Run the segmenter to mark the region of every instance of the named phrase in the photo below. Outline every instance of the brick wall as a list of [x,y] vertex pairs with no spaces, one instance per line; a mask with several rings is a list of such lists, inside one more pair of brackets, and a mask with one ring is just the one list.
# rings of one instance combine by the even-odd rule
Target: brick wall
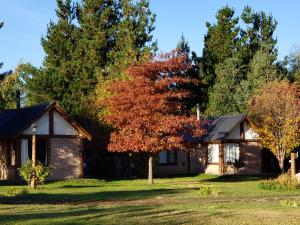
[[187,174],[188,169],[187,164],[187,154],[186,152],[178,151],[177,154],[177,164],[175,165],[158,165],[157,171],[157,175],[160,176],[174,175],[183,174]]
[[50,163],[53,168],[53,173],[50,179],[63,179],[78,178],[81,173],[80,153],[81,143],[81,139],[77,138],[52,138],[50,146],[51,146],[51,163]]
[[[159,165],[157,169],[158,175],[159,176],[186,174],[188,174],[188,153],[184,151],[177,151],[177,164],[175,165]],[[193,174],[197,174],[203,172],[204,170],[205,161],[206,145],[203,145],[202,147],[196,150],[191,150],[190,155],[190,173]]]
[[258,142],[244,142],[242,143],[241,144],[241,155],[242,159],[245,164],[245,166],[244,167],[240,169],[239,173],[242,174],[252,174],[261,173],[261,161],[262,157],[261,156],[261,152],[262,148],[260,143]]

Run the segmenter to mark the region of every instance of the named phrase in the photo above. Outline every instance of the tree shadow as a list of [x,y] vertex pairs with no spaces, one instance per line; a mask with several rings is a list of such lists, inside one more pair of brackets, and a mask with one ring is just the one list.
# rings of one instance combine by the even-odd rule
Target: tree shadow
[[0,196],[0,204],[13,204],[11,205],[20,204],[67,204],[69,203],[80,204],[99,201],[108,202],[106,201],[117,202],[123,201],[142,200],[162,196],[178,194],[194,190],[196,188],[186,188],[182,189],[161,189],[143,190],[121,191],[105,191],[90,193],[30,193],[24,194],[20,196],[12,197]]
[[276,177],[276,175],[272,174],[263,174],[261,175],[224,175],[212,178],[204,179],[201,181],[210,182],[235,182],[252,181],[257,181],[272,178]]
[[14,180],[15,181],[8,180],[0,180],[0,186],[14,186],[21,185],[25,185],[28,184],[24,181],[22,181]]
[[98,185],[64,185],[59,187],[60,188],[92,188],[96,187],[97,188],[102,187],[104,186]]
[[14,222],[30,220],[39,219],[52,219],[66,217],[79,217],[83,215],[87,215],[91,216],[96,215],[99,217],[121,213],[125,213],[138,212],[142,213],[151,209],[153,208],[149,206],[132,207],[134,206],[124,207],[119,206],[121,207],[107,208],[82,208],[78,209],[78,208],[67,210],[69,211],[62,211],[56,212],[58,211],[51,210],[51,212],[46,212],[38,213],[34,212],[19,214],[15,214],[1,215],[0,219],[0,223],[3,222],[7,223]]
[[174,219],[174,216],[180,216],[180,221],[173,221],[172,224],[176,224],[189,223],[191,219],[191,212],[187,211],[177,211],[174,209],[158,209],[156,205],[142,205],[136,206],[132,205],[128,206],[119,205],[107,208],[91,207],[84,207],[70,208],[65,211],[64,210],[58,211],[52,209],[46,212],[28,211],[21,213],[17,213],[7,214],[1,215],[0,219],[0,223],[10,224],[19,222],[19,223],[36,220],[59,220],[59,218],[64,218],[64,223],[73,224],[76,220],[76,224],[81,223],[87,223],[87,221],[100,223],[102,221],[107,223],[107,218],[104,218],[107,216],[111,218],[112,216],[124,224],[124,219],[140,221],[139,224],[148,224],[145,219],[153,221],[150,223],[157,224],[165,224],[169,223],[171,219]]

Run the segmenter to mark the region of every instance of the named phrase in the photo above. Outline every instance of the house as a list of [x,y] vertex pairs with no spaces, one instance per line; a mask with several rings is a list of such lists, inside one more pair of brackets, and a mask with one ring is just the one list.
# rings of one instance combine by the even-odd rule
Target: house
[[158,174],[162,175],[183,174],[191,173],[194,174],[202,172],[214,174],[234,173],[245,174],[256,174],[262,172],[262,147],[258,135],[249,120],[245,114],[240,115],[226,116],[221,116],[211,121],[207,127],[207,134],[199,140],[199,144],[198,148],[187,152],[173,151],[164,151],[159,154],[158,159]]
[[20,108],[11,110],[6,110],[0,114],[0,179],[11,179],[9,180],[19,179],[17,169],[28,160],[31,158],[32,146],[33,124],[36,126],[36,148],[37,160],[53,168],[52,175],[49,179],[64,179],[81,177],[83,173],[83,139],[91,140],[91,134],[84,129],[77,123],[71,120],[67,114],[56,102],[52,103],[36,105],[31,107]]

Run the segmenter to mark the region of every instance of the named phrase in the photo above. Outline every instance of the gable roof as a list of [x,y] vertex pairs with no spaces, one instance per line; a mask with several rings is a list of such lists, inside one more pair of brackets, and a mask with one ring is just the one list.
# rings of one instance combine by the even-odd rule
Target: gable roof
[[53,102],[54,103],[46,103],[20,109],[16,109],[6,110],[0,114],[0,139],[14,138],[21,134],[23,131],[29,127],[36,121],[46,112],[53,108],[55,108],[63,117],[65,119],[73,126],[80,131],[90,140],[92,135],[84,129],[78,124],[70,119],[67,115],[67,113],[63,111],[61,107],[59,107],[57,103]]
[[241,123],[245,118],[246,120],[246,114],[240,114],[238,115],[222,116],[218,117],[212,121],[208,128],[208,133],[203,139],[204,142],[221,141],[225,139],[235,127]]

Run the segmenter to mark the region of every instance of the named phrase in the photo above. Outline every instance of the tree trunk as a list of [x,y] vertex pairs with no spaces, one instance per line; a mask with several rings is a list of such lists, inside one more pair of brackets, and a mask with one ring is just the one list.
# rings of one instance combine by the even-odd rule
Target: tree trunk
[[149,156],[148,167],[148,184],[152,184],[154,183],[153,180],[153,156],[151,155]]
[[291,162],[291,177],[294,178],[296,174],[296,164],[295,160],[296,158],[296,154],[295,152],[291,152],[290,154]]
[[284,157],[279,157],[278,160],[279,162],[280,172],[282,175],[285,171],[284,168]]

